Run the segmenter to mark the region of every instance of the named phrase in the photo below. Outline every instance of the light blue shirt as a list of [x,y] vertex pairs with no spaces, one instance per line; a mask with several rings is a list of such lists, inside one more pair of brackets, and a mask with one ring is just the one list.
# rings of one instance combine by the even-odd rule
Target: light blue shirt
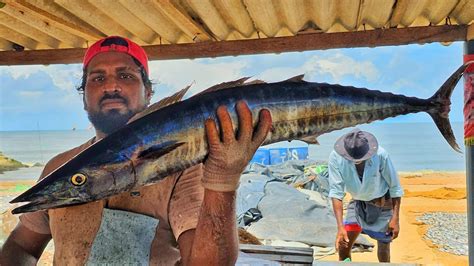
[[400,180],[390,159],[388,154],[383,148],[379,146],[377,153],[365,162],[365,166],[362,181],[360,180],[354,163],[346,159],[333,150],[330,155],[328,164],[330,189],[329,193],[329,197],[343,200],[346,191],[351,194],[352,198],[356,200],[367,201],[384,196],[388,190],[392,198],[403,196],[403,190],[400,184]]

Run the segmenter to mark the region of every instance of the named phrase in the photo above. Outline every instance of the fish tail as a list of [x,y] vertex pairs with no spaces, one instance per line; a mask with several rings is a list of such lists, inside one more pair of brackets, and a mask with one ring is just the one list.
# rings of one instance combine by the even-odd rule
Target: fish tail
[[451,102],[450,98],[455,87],[459,80],[462,76],[467,66],[468,65],[462,65],[451,75],[434,95],[427,100],[430,102],[430,109],[426,112],[431,116],[442,135],[454,150],[461,153],[461,150],[457,143],[453,133],[449,119],[449,114]]

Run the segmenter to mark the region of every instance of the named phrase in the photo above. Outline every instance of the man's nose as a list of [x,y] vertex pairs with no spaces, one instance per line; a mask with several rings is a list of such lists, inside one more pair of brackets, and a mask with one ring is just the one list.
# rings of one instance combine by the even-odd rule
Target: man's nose
[[104,86],[103,88],[104,92],[108,93],[115,92],[121,92],[121,88],[116,78],[114,77],[108,77],[105,81]]

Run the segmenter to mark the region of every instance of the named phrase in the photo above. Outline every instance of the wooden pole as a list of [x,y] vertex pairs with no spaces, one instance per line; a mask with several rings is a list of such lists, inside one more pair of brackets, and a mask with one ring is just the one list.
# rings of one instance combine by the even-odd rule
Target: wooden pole
[[[465,102],[464,111],[464,131],[466,162],[466,175],[467,207],[468,229],[469,265],[474,265],[474,186],[474,168],[473,164],[474,156],[474,65],[470,65],[465,72],[464,77],[465,82],[464,84],[465,94],[464,104]],[[474,60],[474,40],[464,42],[464,62],[466,62]]]

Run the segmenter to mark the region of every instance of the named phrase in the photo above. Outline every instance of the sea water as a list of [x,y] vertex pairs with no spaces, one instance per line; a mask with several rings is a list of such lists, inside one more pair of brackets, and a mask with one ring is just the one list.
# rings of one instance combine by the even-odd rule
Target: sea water
[[[376,123],[358,126],[361,130],[369,131],[377,137],[379,144],[387,150],[397,170],[402,171],[435,170],[456,171],[465,171],[465,158],[463,154],[455,152],[447,143],[439,132],[434,123]],[[68,131],[18,131],[0,132],[0,150],[5,155],[27,164],[39,163],[43,165],[54,156],[83,143],[95,135],[93,130],[73,130]],[[322,161],[326,160],[333,148],[334,143],[341,135],[350,131],[352,129],[344,129],[325,134],[317,138],[321,145],[309,145],[309,158]],[[0,180],[37,179],[41,173],[43,166],[20,169],[16,171],[10,171],[0,174]],[[458,143],[463,151],[463,123],[451,123]],[[273,143],[270,147],[290,147],[307,146],[303,141]]]

